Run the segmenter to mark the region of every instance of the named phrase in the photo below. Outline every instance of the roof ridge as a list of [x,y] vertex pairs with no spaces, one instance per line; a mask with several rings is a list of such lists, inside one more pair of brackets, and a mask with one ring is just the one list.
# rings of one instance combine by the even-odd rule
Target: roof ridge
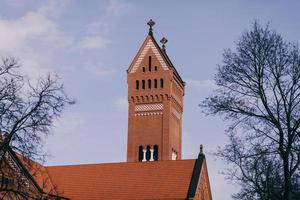
[[116,165],[120,164],[124,165],[129,164],[127,165],[131,164],[134,165],[134,164],[138,165],[147,164],[153,164],[165,162],[182,162],[195,160],[197,159],[182,159],[180,160],[161,160],[150,162],[121,162],[103,163],[91,163],[73,164],[59,165],[43,166],[46,168],[62,167],[66,167],[87,166],[106,165]]

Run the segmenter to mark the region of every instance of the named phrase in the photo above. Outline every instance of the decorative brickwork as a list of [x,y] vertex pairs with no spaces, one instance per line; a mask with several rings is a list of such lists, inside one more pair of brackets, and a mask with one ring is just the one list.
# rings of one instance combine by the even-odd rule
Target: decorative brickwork
[[130,71],[130,73],[135,73],[137,69],[141,64],[143,60],[147,54],[149,49],[151,49],[154,53],[154,54],[160,63],[162,68],[165,70],[168,70],[168,68],[164,60],[160,54],[158,50],[155,46],[153,42],[154,41],[149,40],[142,52],[140,54],[138,58]]
[[136,112],[143,111],[148,111],[159,110],[163,110],[163,104],[161,103],[158,103],[154,104],[143,104],[137,105],[135,106],[135,110]]
[[164,113],[162,112],[146,112],[144,113],[138,113],[134,115],[137,116],[143,116],[156,115],[161,115]]

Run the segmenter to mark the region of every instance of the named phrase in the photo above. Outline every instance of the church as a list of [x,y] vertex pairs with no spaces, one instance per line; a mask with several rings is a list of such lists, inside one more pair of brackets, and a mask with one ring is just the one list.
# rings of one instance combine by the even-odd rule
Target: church
[[[148,21],[149,31],[144,41],[127,70],[128,98],[128,123],[127,162],[115,163],[87,164],[56,166],[43,166],[27,159],[9,149],[7,157],[7,164],[15,174],[20,174],[27,188],[31,188],[33,194],[45,195],[42,199],[100,200],[98,199],[145,200],[159,199],[164,200],[178,200],[182,199],[197,200],[212,200],[207,166],[202,144],[197,159],[182,160],[182,118],[184,101],[185,83],[167,55],[166,48],[167,38],[160,39],[161,47],[156,41],[153,34],[154,20]],[[9,187],[9,182],[5,179],[7,183],[6,187]],[[17,199],[8,197],[2,199]],[[40,198],[27,198],[31,200]]]

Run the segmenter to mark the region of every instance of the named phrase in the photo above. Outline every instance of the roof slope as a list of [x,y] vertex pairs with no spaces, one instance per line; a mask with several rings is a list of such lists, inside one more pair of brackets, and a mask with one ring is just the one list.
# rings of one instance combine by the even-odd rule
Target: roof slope
[[165,51],[164,52],[158,44],[153,35],[154,34],[148,34],[140,48],[131,63],[127,71],[130,73],[134,73],[138,67],[140,67],[141,62],[144,58],[149,49],[152,49],[157,57],[157,59],[161,62],[162,66],[165,70],[167,69],[171,69],[176,77],[177,77],[178,81],[184,86],[185,84],[178,72]]
[[140,163],[122,163],[100,164],[90,164],[80,165],[60,166],[46,167],[49,174],[53,182],[58,188],[62,195],[73,200],[82,199],[88,200],[103,199],[185,199],[187,196],[195,162],[195,160],[178,160],[176,161],[163,161]]

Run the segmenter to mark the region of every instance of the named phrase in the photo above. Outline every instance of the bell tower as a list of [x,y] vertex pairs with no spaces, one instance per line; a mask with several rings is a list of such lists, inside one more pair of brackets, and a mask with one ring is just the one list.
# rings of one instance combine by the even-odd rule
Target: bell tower
[[184,89],[185,84],[178,73],[167,55],[165,46],[167,42],[166,38],[161,39],[162,47],[159,46],[153,36],[153,27],[156,23],[151,20],[147,23],[149,27],[149,33],[129,67],[127,71],[128,95],[129,112],[128,113],[128,131],[127,162],[139,162],[162,160],[176,160],[181,159],[182,118]]

